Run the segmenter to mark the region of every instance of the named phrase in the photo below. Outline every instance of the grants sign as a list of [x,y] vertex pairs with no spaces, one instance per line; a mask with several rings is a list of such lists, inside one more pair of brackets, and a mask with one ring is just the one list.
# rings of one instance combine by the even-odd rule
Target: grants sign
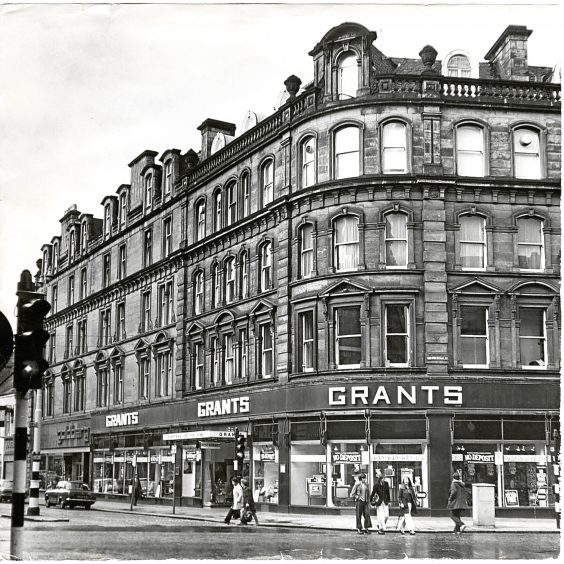
[[416,385],[406,386],[388,384],[376,386],[349,386],[329,387],[328,392],[328,403],[332,406],[382,406],[386,405],[401,406],[421,405],[428,406],[455,405],[462,405],[462,386]]
[[198,402],[198,417],[205,417],[243,413],[249,413],[250,407],[249,396],[240,397],[217,400],[214,401]]
[[132,412],[128,413],[123,413],[117,414],[107,415],[105,421],[107,427],[118,427],[123,426],[138,425],[138,412]]

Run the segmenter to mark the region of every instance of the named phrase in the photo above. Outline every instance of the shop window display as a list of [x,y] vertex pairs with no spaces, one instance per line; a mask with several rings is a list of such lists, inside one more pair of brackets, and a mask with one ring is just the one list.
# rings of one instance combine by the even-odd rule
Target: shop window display
[[278,448],[274,447],[271,443],[265,443],[259,444],[255,443],[253,446],[253,495],[255,502],[267,503],[274,504],[278,504],[279,480]]
[[371,456],[373,477],[372,484],[375,480],[376,471],[380,470],[390,489],[391,504],[397,506],[399,487],[404,477],[409,477],[417,494],[421,494],[420,503],[425,507],[428,503],[428,497],[424,496],[428,490],[428,482],[426,458],[426,444],[419,443],[411,444],[379,444],[372,444],[372,451]]
[[332,443],[330,446],[331,455],[330,460],[330,466],[331,490],[333,505],[343,507],[355,507],[355,502],[350,496],[350,492],[355,483],[357,476],[361,473],[368,474],[369,457],[367,445],[355,443]]
[[325,506],[327,497],[326,486],[326,448],[317,441],[303,441],[291,443],[290,460],[291,467],[290,472],[291,479],[290,492],[291,505],[310,505]]
[[499,507],[498,482],[498,467],[495,462],[499,460],[499,454],[495,457],[499,447],[495,444],[473,443],[466,443],[462,444],[454,444],[452,452],[452,459],[453,471],[458,471],[461,476],[466,488],[468,505],[472,505],[472,483],[485,483],[495,485],[495,505]]

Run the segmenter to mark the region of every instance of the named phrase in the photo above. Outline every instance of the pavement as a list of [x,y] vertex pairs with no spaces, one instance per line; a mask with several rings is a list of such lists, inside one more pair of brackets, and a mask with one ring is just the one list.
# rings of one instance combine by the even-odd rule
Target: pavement
[[[112,500],[97,500],[91,511],[134,514],[155,517],[164,517],[182,520],[205,522],[211,524],[222,524],[228,509],[224,508],[196,507],[176,507],[174,515],[172,505],[157,505],[145,502],[141,502],[130,511],[130,502]],[[355,518],[353,514],[343,515],[315,515],[291,513],[258,512],[259,526],[348,531],[354,530]],[[538,517],[496,517],[494,526],[474,526],[470,509],[462,519],[468,526],[466,533],[517,533],[521,532],[542,533],[560,533],[556,526],[556,518]],[[453,532],[453,523],[449,517],[415,516],[414,520],[417,532],[428,533],[440,533]],[[28,521],[41,521],[68,520],[70,509],[62,510],[58,508],[47,509],[40,505],[40,516],[25,517]],[[395,515],[387,521],[390,532],[397,534],[394,529],[398,519]],[[238,520],[232,520],[232,525],[238,523]]]

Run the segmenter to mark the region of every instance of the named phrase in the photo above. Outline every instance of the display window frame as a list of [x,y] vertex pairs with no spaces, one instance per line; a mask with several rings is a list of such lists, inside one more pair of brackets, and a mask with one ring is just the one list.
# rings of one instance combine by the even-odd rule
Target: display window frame
[[[278,505],[280,492],[280,475],[279,448],[274,445],[272,441],[253,441],[252,448],[252,490],[254,502],[263,503],[270,505]],[[265,464],[275,464],[276,466],[274,483],[266,483]],[[261,453],[266,448],[271,449],[274,457],[273,461],[265,460],[261,460]],[[262,475],[257,476],[257,469],[262,463]]]

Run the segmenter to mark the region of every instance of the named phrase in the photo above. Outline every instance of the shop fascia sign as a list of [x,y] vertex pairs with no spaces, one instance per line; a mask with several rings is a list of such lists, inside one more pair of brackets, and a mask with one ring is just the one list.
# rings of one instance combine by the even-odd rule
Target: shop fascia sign
[[64,442],[69,442],[78,441],[82,440],[85,444],[89,444],[90,438],[90,427],[87,426],[83,427],[79,427],[72,424],[68,424],[63,429],[57,430],[57,442],[60,446]]
[[106,428],[113,427],[118,427],[127,426],[138,425],[139,421],[139,416],[137,411],[133,412],[114,414],[106,415],[105,422]]
[[394,385],[381,385],[377,386],[346,386],[328,387],[328,403],[332,406],[363,406],[373,405],[377,406],[388,405],[411,405],[420,404],[432,406],[437,405],[462,405],[463,386],[415,385],[408,386]]
[[260,460],[263,461],[276,461],[276,453],[274,447],[266,446],[265,447],[261,447],[260,452]]
[[[202,430],[200,431],[192,431],[172,433],[167,433],[163,434],[163,440],[170,440],[174,441],[181,440],[193,440],[217,438],[222,439],[235,439],[235,431],[219,430]],[[239,433],[243,435],[247,433]]]
[[249,413],[250,409],[250,401],[249,396],[242,396],[244,397],[223,398],[225,399],[212,400],[198,403],[197,412],[199,418],[226,415]]

